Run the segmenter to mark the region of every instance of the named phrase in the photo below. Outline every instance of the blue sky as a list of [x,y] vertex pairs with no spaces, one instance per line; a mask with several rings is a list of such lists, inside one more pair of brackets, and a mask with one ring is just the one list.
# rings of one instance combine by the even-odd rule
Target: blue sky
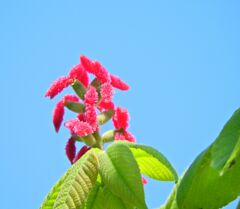
[[[1,150],[0,155],[1,163],[0,196],[2,208],[8,209],[12,208],[27,209],[37,208],[51,187],[70,165],[64,154],[64,148],[69,132],[63,129],[56,135],[51,122],[52,109],[59,97],[52,101],[44,98],[44,93],[54,79],[66,73],[70,67],[78,62],[80,53],[101,61],[111,73],[119,75],[132,86],[131,92],[116,92],[115,102],[129,109],[131,116],[131,130],[137,138],[138,142],[154,146],[168,157],[180,175],[202,149],[208,146],[216,137],[227,120],[240,105],[239,87],[240,67],[240,5],[239,1],[211,1],[207,0],[197,1],[159,1],[155,0],[143,1],[83,1],[79,0],[65,1],[61,0],[17,1],[0,1],[0,21],[1,31],[0,35],[1,103]],[[150,208],[158,207],[164,202],[173,184],[150,181],[145,188],[147,202]],[[234,208],[235,202],[227,208]]]

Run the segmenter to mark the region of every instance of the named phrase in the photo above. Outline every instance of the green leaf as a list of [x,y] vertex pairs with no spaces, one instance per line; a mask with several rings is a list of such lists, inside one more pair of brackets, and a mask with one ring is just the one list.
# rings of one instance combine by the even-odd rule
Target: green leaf
[[104,187],[103,191],[104,195],[104,201],[105,205],[104,203],[106,209],[133,209],[134,207],[126,203],[120,198],[112,193],[107,187]]
[[239,201],[236,209],[240,209],[240,201]]
[[177,185],[175,185],[172,192],[171,193],[168,198],[166,202],[163,206],[160,207],[160,209],[179,209],[177,205],[176,198],[177,189]]
[[40,209],[52,209],[55,201],[64,182],[68,175],[70,171],[70,168],[59,181],[55,184],[46,197],[43,202],[41,206],[40,205]]
[[214,143],[199,155],[187,171],[180,182],[177,192],[177,203],[180,209],[194,209],[198,208],[211,209],[217,209],[222,207],[237,198],[240,193],[240,157],[239,153],[240,145],[239,141],[240,133],[240,110],[237,110],[232,117],[224,127],[222,131]]
[[222,169],[220,174],[223,175],[227,170],[228,172],[228,169],[232,167],[236,162],[237,157],[240,155],[240,138],[239,138],[237,143],[230,156]]
[[133,154],[137,162],[140,169],[141,173],[149,177],[157,180],[166,181],[177,181],[178,177],[178,176],[175,170],[168,160],[164,157],[165,156],[155,149],[149,146],[132,143],[126,142],[118,142],[125,144],[129,147]]
[[104,184],[112,193],[126,202],[131,205],[135,206],[139,209],[146,209],[147,207],[144,198],[144,194],[143,187],[141,179],[140,171],[131,151],[126,145],[117,143],[113,143],[112,145],[108,147],[107,151],[99,154],[100,172],[101,177]]
[[86,206],[85,209],[102,209],[106,208],[103,206],[105,205],[103,193],[101,185],[99,182],[96,182],[96,183],[92,189],[90,193],[86,202]]
[[234,114],[229,121],[224,127],[219,136],[218,136],[211,149],[212,157],[211,166],[219,170],[223,169],[226,164],[232,154],[234,159],[236,156],[240,151],[240,109],[234,113]]
[[[79,165],[85,160],[89,153],[87,152],[78,162],[70,167],[67,171],[60,179],[52,188],[48,194],[45,198],[41,206],[40,205],[40,209],[52,209],[56,199],[67,177],[77,166],[81,166]],[[94,149],[95,152],[100,152],[96,149]]]
[[53,209],[79,209],[83,208],[86,200],[88,196],[96,181],[98,173],[98,160],[96,155],[93,151],[89,151],[88,157],[87,155],[83,163],[80,159],[75,165],[74,163],[74,167],[71,171],[66,178],[62,187],[57,197],[53,206]]

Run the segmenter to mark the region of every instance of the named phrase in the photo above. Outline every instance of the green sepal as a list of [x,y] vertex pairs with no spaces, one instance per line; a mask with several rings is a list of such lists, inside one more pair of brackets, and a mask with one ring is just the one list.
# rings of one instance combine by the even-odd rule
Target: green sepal
[[102,83],[96,78],[94,78],[91,83],[92,84],[89,84],[97,89],[99,89],[100,88]]
[[100,126],[101,125],[102,125],[106,123],[111,119],[114,114],[114,110],[107,110],[103,112],[102,112],[97,116],[97,120]]
[[77,113],[83,113],[85,110],[85,105],[81,103],[78,102],[66,101],[64,105],[70,110]]
[[76,94],[83,100],[84,100],[84,96],[86,92],[86,90],[82,83],[81,83],[77,80],[75,79],[73,83],[71,85]]
[[75,134],[73,134],[72,137],[75,141],[83,142],[83,138]]
[[103,143],[106,143],[114,141],[115,137],[115,130],[110,130],[106,131],[102,136],[102,139]]
[[81,137],[86,145],[90,146],[94,146],[96,144],[96,140],[94,136],[91,134],[84,136]]

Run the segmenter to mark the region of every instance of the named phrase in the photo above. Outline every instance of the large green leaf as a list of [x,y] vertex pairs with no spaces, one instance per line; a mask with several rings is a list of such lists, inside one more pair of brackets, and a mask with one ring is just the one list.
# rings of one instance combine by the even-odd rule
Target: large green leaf
[[40,205],[40,209],[52,209],[55,201],[64,182],[68,175],[70,171],[69,169],[60,180],[55,184],[46,197],[43,202],[41,206]]
[[133,209],[134,207],[126,203],[120,198],[112,193],[107,187],[104,187],[103,191],[104,195],[104,203],[105,201],[104,207],[105,205],[104,209]]
[[139,166],[141,173],[149,177],[157,180],[166,181],[177,181],[178,177],[178,176],[175,170],[168,160],[164,157],[165,156],[155,149],[149,146],[132,143],[124,142],[118,142],[125,144],[129,147],[133,154]]
[[57,197],[53,206],[53,209],[79,209],[83,208],[86,200],[96,181],[98,173],[98,166],[99,168],[98,160],[96,155],[93,151],[89,151],[87,158],[85,158],[84,162],[78,161],[73,168],[66,178],[62,187]]
[[240,144],[239,140],[240,136],[240,110],[237,110],[232,117],[224,127],[222,131],[214,143],[199,155],[189,168],[180,182],[177,192],[177,202],[180,209],[194,209],[198,208],[209,209],[217,209],[222,207],[237,198],[240,193],[240,156],[239,152],[240,148]]
[[143,187],[141,179],[140,171],[132,153],[126,145],[117,143],[114,143],[110,146],[109,146],[106,152],[99,153],[100,172],[104,185],[115,195],[127,203],[131,205],[135,206],[139,209],[146,209],[147,207],[144,198],[144,194]]
[[87,152],[78,162],[70,167],[67,171],[60,179],[52,188],[48,194],[45,198],[41,206],[40,205],[40,209],[52,209],[54,205],[56,199],[66,179],[69,174],[70,173],[74,170],[81,165],[86,158],[88,154]]
[[104,205],[105,205],[104,201],[103,190],[101,184],[98,182],[96,182],[96,183],[92,189],[87,199],[85,209],[105,209]]
[[175,185],[172,192],[171,193],[168,198],[165,204],[160,207],[159,209],[179,209],[176,201],[177,185]]
[[236,209],[240,209],[240,201],[239,201]]

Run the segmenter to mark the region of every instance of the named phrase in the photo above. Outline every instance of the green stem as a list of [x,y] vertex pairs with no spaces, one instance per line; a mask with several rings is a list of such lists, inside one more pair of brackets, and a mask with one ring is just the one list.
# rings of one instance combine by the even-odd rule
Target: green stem
[[94,138],[95,136],[96,142],[93,147],[96,147],[102,150],[103,148],[103,144],[101,135],[100,135],[99,131],[97,131],[93,133]]

